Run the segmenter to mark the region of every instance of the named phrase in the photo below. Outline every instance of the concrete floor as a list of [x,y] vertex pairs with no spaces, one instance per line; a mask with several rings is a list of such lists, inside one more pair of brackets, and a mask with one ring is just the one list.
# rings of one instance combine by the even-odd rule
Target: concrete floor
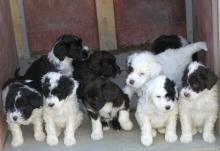
[[[134,128],[131,132],[119,131],[115,131],[111,130],[104,132],[104,138],[99,141],[93,141],[90,139],[91,129],[91,125],[86,114],[83,123],[80,128],[76,132],[76,145],[70,147],[66,147],[63,142],[63,136],[60,137],[59,145],[52,147],[48,145],[44,142],[38,142],[34,140],[33,135],[33,130],[31,126],[23,127],[24,144],[22,146],[15,148],[12,147],[10,143],[11,141],[11,137],[10,132],[7,138],[4,151],[46,151],[44,150],[51,151],[66,151],[70,150],[83,151],[139,151],[147,151],[145,150],[152,151],[220,151],[220,137],[218,136],[216,142],[212,144],[208,144],[203,142],[201,134],[197,134],[194,138],[192,143],[186,144],[182,144],[179,140],[175,143],[167,144],[164,139],[164,135],[159,135],[154,139],[154,143],[149,147],[143,146],[140,142],[140,132],[136,122],[134,118],[134,110],[132,113],[132,118],[135,124]],[[118,64],[120,65],[121,69],[125,69],[126,63],[126,59],[128,54],[121,54],[117,56]],[[112,80],[122,87],[124,86],[126,74],[124,71],[122,74],[115,79]],[[24,60],[21,65],[23,70],[28,66]],[[136,103],[133,100],[132,105],[133,109]],[[178,127],[178,136],[180,136],[180,131]],[[133,99],[136,100],[136,98]]]

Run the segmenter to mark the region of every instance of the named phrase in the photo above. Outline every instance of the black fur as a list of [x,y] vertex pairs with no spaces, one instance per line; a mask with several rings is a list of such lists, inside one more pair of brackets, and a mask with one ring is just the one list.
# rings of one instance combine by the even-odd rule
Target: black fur
[[[10,111],[11,112],[15,111],[15,108],[20,111],[21,111],[22,115],[22,116],[26,121],[32,114],[32,112],[34,109],[42,107],[43,103],[43,99],[39,92],[37,92],[37,90],[31,90],[27,88],[31,88],[33,89],[33,87],[31,87],[32,83],[33,82],[27,82],[19,80],[14,79],[10,79],[4,84],[6,85],[2,88],[4,89],[8,86],[9,90],[6,96],[5,104],[5,108],[6,112]],[[16,100],[15,99],[19,91],[20,95],[22,96],[20,97]]]
[[218,79],[218,78],[211,69],[205,66],[199,66],[197,70],[196,70],[188,76],[189,68],[188,70],[189,65],[188,65],[185,70],[182,79],[182,83],[183,87],[190,87],[193,91],[198,93],[206,89],[210,90],[216,83]]
[[46,98],[50,96],[51,95],[58,97],[59,101],[66,99],[72,92],[74,87],[74,83],[70,78],[63,75],[62,75],[58,81],[57,82],[57,86],[55,88],[51,89],[50,88],[51,85],[49,77],[46,77],[44,81],[42,83],[42,92],[43,94]]
[[171,48],[180,48],[182,46],[181,41],[181,39],[176,35],[162,35],[160,36],[154,40],[151,47],[152,47],[152,51],[156,54],[158,54],[165,51],[166,49]]
[[[87,58],[88,56],[88,52],[83,48],[82,41],[79,37],[72,35],[63,35],[59,37],[55,44],[55,45],[52,50],[55,56],[61,61],[63,61],[65,57],[68,57],[73,59],[74,60],[79,60],[79,61]],[[59,65],[55,64],[48,59],[48,55],[43,55],[38,59],[33,62],[24,75],[25,76],[21,76],[20,79],[29,79],[34,80],[34,86],[37,90],[41,92],[42,91],[41,86],[41,80],[42,76],[51,71],[58,71],[58,66]]]
[[88,60],[81,62],[73,62],[74,70],[73,74],[75,79],[79,81],[80,85],[77,91],[78,96],[83,102],[87,109],[90,118],[96,119],[99,117],[104,127],[109,125],[113,127],[113,129],[120,129],[120,125],[117,120],[118,120],[118,115],[115,117],[110,117],[110,119],[106,119],[99,114],[99,110],[107,103],[110,102],[113,104],[113,107],[120,107],[124,102],[124,106],[123,110],[129,110],[129,100],[127,95],[123,93],[123,92],[115,83],[111,82],[108,78],[114,77],[120,73],[120,68],[116,63],[116,59],[113,55],[108,52],[102,51],[98,51],[91,55]]
[[175,101],[176,97],[176,93],[177,93],[175,89],[175,83],[169,79],[167,77],[166,80],[164,87],[166,91],[167,92],[165,96],[168,98],[169,98],[169,100]]

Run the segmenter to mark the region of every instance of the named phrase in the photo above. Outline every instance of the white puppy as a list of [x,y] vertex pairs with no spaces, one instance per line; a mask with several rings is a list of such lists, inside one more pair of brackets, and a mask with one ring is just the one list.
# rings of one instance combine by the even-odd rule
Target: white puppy
[[183,79],[182,77],[183,87],[180,93],[180,102],[179,106],[181,126],[182,130],[182,134],[180,140],[184,143],[188,143],[192,141],[192,136],[198,132],[203,133],[203,138],[205,142],[211,143],[215,141],[216,139],[214,135],[214,128],[218,113],[218,90],[216,85],[217,77],[210,69],[203,65],[197,62],[193,62],[187,66],[184,72]]
[[141,94],[141,88],[144,84],[144,83],[158,75],[162,73],[175,82],[178,88],[181,86],[181,78],[184,70],[187,64],[189,64],[191,61],[192,54],[202,49],[207,51],[207,47],[206,43],[202,42],[195,42],[197,43],[190,44],[184,47],[183,47],[176,49],[167,49],[166,51],[161,53],[157,55],[153,55],[152,53],[148,52],[135,53],[128,57],[128,63],[127,61],[128,71],[128,75],[126,81],[126,85],[124,89],[125,93],[129,95],[130,100],[131,98],[134,93]]
[[44,100],[43,117],[45,121],[45,125],[47,134],[47,138],[46,140],[49,145],[57,145],[58,143],[58,137],[62,131],[63,129],[64,133],[64,144],[68,146],[75,144],[76,140],[75,139],[75,130],[80,126],[83,116],[82,112],[79,110],[79,106],[77,100],[76,91],[78,87],[78,82],[71,78],[65,76],[60,73],[54,72],[50,72],[43,76],[42,81],[42,86],[44,98]]
[[162,75],[161,75],[146,83],[143,87],[143,96],[140,97],[138,101],[137,110],[135,115],[141,130],[141,143],[146,146],[152,145],[153,141],[153,137],[156,136],[157,131],[161,133],[165,133],[165,138],[166,142],[174,142],[177,140],[176,129],[177,118],[178,110],[177,99],[178,95],[177,90],[173,81],[169,80],[166,76]]

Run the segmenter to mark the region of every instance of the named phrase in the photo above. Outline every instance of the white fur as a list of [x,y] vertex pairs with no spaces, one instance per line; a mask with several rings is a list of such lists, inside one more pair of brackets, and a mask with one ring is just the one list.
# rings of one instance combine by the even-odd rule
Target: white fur
[[[214,135],[214,128],[218,113],[218,92],[217,85],[216,85],[210,90],[206,89],[199,93],[193,92],[192,93],[190,89],[182,89],[180,93],[179,107],[179,111],[181,124],[182,134],[180,140],[184,143],[188,143],[192,141],[192,136],[198,132],[203,132],[203,137],[204,141],[209,143],[213,143],[216,139]],[[189,98],[184,97],[184,92],[188,91],[186,92],[190,91],[191,97]]]
[[63,74],[67,76],[71,76],[73,71],[72,62],[72,58],[66,57],[65,57],[63,61],[61,61],[54,55],[53,50],[49,52],[48,55],[48,60],[55,65],[57,65],[57,68],[60,72],[61,70]]
[[12,141],[11,143],[13,147],[16,147],[22,145],[24,141],[23,135],[22,134],[21,125],[28,125],[33,124],[34,130],[34,136],[37,141],[43,141],[45,139],[45,135],[43,131],[43,126],[42,113],[42,109],[34,109],[31,116],[28,120],[22,121],[21,123],[15,122],[7,115],[7,122],[12,135]]
[[[34,130],[34,136],[37,141],[44,141],[45,137],[45,135],[43,131],[43,125],[42,112],[42,108],[38,109],[34,109],[32,112],[32,115],[28,118],[30,119],[25,120],[22,118],[21,113],[17,110],[13,112],[8,111],[7,113],[6,113],[5,108],[6,98],[9,91],[9,89],[10,85],[8,85],[2,92],[3,107],[6,114],[6,121],[8,125],[10,131],[12,135],[12,140],[11,144],[14,148],[15,147],[22,145],[24,141],[23,135],[22,134],[21,125],[28,125],[33,124]],[[17,100],[21,95],[19,91],[18,91],[15,99]],[[17,117],[17,121],[15,122],[13,119],[14,115],[15,116]],[[37,91],[28,87],[26,88],[28,88],[35,91],[35,92]],[[19,83],[18,81],[17,83]]]
[[[49,145],[57,145],[58,143],[58,137],[61,132],[61,130],[64,130],[64,144],[68,146],[74,145],[76,143],[75,136],[75,130],[79,127],[81,123],[83,118],[83,113],[79,110],[79,106],[77,101],[76,90],[78,88],[78,84],[77,81],[74,81],[74,89],[71,95],[70,95],[58,105],[56,105],[52,108],[47,106],[48,103],[45,103],[43,110],[43,117],[45,121],[45,126],[47,134],[47,138],[46,140]],[[51,76],[54,77],[50,80],[57,80],[55,79],[60,77]],[[47,99],[46,102],[48,101]]]
[[[152,53],[148,52],[135,53],[128,57],[128,66],[131,65],[134,69],[134,71],[128,75],[126,81],[126,85],[124,89],[124,92],[129,95],[130,100],[134,93],[141,95],[142,93],[141,87],[148,81],[152,78],[153,78],[162,73],[172,80],[176,83],[178,88],[182,87],[181,86],[181,78],[184,70],[187,64],[189,64],[191,61],[192,54],[202,49],[207,51],[207,46],[205,42],[198,42],[176,49],[168,49],[164,52],[161,53],[157,55],[153,55]],[[130,79],[135,81],[133,85],[129,84]]]
[[[176,129],[177,116],[178,112],[178,108],[177,101],[167,101],[165,96],[166,92],[164,89],[165,77],[166,76],[159,76],[145,84],[143,88],[143,96],[140,97],[138,101],[137,110],[135,114],[135,116],[140,127],[141,131],[141,143],[146,146],[152,145],[153,141],[153,137],[156,136],[157,131],[161,133],[165,133],[165,138],[166,142],[174,142],[177,140]],[[167,111],[164,107],[168,105],[172,107],[168,110]],[[157,97],[160,96],[160,98]]]

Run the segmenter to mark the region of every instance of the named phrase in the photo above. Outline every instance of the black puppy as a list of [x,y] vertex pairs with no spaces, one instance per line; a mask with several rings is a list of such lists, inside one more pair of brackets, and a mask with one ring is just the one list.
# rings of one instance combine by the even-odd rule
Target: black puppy
[[80,99],[81,99],[87,110],[92,123],[92,132],[91,137],[94,141],[103,138],[103,132],[102,128],[107,129],[111,126],[115,129],[119,129],[121,128],[125,130],[131,130],[133,126],[132,122],[130,121],[129,110],[129,100],[127,95],[123,93],[123,92],[115,83],[111,82],[108,78],[114,77],[120,72],[120,68],[116,63],[116,59],[111,53],[104,51],[98,51],[91,55],[88,60],[81,62],[73,62],[74,67],[74,71],[73,75],[75,79],[79,81],[80,84],[77,93]]
[[175,35],[162,35],[160,36],[153,41],[151,47],[152,51],[156,54],[158,54],[165,51],[166,50],[171,48],[172,49],[176,49],[187,45],[188,43],[186,39],[181,36]]
[[89,52],[89,51],[88,47],[83,45],[82,41],[79,37],[72,35],[61,35],[55,43],[51,51],[46,55],[41,56],[41,57],[33,62],[24,75],[24,76],[20,77],[20,79],[30,79],[34,81],[35,83],[35,88],[41,91],[41,81],[40,81],[43,75],[44,75],[50,71],[59,71],[63,74],[67,76],[71,76],[73,71],[72,62],[74,60],[80,61],[88,58]]

